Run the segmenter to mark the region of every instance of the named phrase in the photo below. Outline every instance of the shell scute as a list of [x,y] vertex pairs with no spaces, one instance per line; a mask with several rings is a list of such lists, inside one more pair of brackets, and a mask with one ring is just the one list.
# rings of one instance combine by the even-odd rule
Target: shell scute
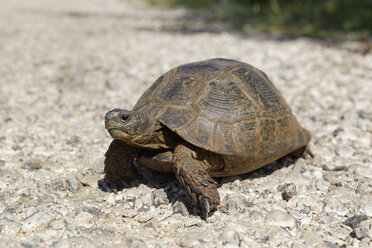
[[202,147],[204,143],[205,144],[209,144],[214,131],[214,122],[204,118],[199,117],[193,120],[185,126],[176,131],[181,137],[187,137],[186,140],[189,139],[193,140],[195,145]]
[[256,69],[254,68],[242,67],[232,72],[236,77],[240,79],[245,88],[248,95],[253,98],[259,107],[262,112],[268,112],[272,113],[281,111],[286,109],[287,107],[284,101],[279,92],[271,82],[267,78],[267,77]]
[[162,89],[157,96],[157,98],[160,102],[169,103],[173,105],[189,105],[195,101],[203,87],[203,83],[199,80],[195,78],[186,75],[184,76],[180,76],[173,78],[165,83]]
[[221,78],[210,83],[206,86],[204,96],[196,103],[201,106],[200,115],[204,116],[209,119],[215,121],[226,123],[233,123],[240,120],[252,117],[256,114],[256,110],[252,101],[242,92],[237,83],[225,78]]
[[252,121],[248,121],[240,123],[234,124],[233,133],[233,134],[235,138],[235,142],[237,149],[239,153],[245,153],[253,155],[257,153],[258,137],[259,123],[255,120],[250,120]]
[[230,126],[222,125],[217,125],[216,127],[216,131],[214,136],[213,145],[214,146],[218,147],[219,152],[220,151],[225,151],[229,154],[236,154],[237,152],[234,140],[232,128]]
[[191,120],[195,118],[196,115],[189,109],[187,108],[180,108],[168,107],[158,118],[161,122],[166,124],[166,126],[172,130],[174,130],[183,126]]

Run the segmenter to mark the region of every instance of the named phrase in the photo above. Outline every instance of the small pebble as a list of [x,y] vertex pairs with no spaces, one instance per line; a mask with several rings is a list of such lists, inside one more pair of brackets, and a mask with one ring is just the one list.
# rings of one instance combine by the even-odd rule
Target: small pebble
[[153,214],[150,212],[141,212],[143,213],[139,213],[135,216],[135,220],[141,223],[145,223],[149,221],[153,218]]
[[38,170],[42,168],[42,164],[43,164],[42,160],[38,158],[33,158],[29,160],[24,163],[23,162],[22,168],[25,169],[32,171],[34,170]]
[[91,239],[84,237],[72,237],[70,238],[62,239],[55,242],[54,242],[52,247],[55,248],[75,247],[89,248],[91,247],[92,248],[98,247],[98,246],[94,244],[94,243]]
[[372,219],[369,218],[369,219],[361,221],[358,225],[353,228],[355,234],[358,239],[361,240],[365,238],[372,238]]
[[60,230],[64,228],[65,228],[66,224],[64,220],[62,219],[56,219],[58,220],[54,220],[48,225],[55,230]]
[[349,236],[352,231],[350,228],[346,228],[339,226],[337,226],[330,229],[330,232],[332,236],[338,239],[343,240],[345,241]]
[[276,226],[263,226],[257,225],[249,231],[250,237],[254,237],[255,240],[259,243],[265,244],[266,246],[273,247],[277,247],[289,240],[289,234],[282,227]]
[[172,207],[172,210],[174,214],[179,213],[183,216],[189,216],[189,212],[187,208],[183,202],[181,202],[177,201],[177,203],[176,201]]
[[290,184],[286,184],[282,187],[277,190],[282,192],[282,196],[285,201],[289,201],[297,192],[296,193],[296,188],[295,184],[291,183]]
[[352,228],[354,228],[361,222],[368,219],[368,216],[364,215],[355,215],[351,217],[344,221],[343,224],[344,224]]
[[343,145],[339,145],[336,149],[336,153],[338,156],[347,157],[352,157],[355,151],[351,146]]
[[264,220],[264,214],[262,212],[255,210],[253,210],[249,215],[249,220],[251,220],[253,222],[261,222],[261,224]]
[[354,173],[360,176],[365,177],[371,179],[372,179],[372,169],[371,165],[370,167],[363,166],[359,166],[354,169]]
[[18,242],[12,238],[9,237],[3,234],[0,234],[1,246],[4,247],[9,248],[7,247],[12,248],[25,248],[23,244],[24,242],[23,243],[19,242]]
[[55,216],[54,216],[48,212],[39,210],[41,211],[39,211],[35,212],[31,215],[23,220],[22,223],[22,231],[25,232],[31,232],[40,231],[46,227],[48,223],[55,219]]
[[202,225],[201,224],[201,219],[199,218],[187,218],[185,221],[185,227],[198,226]]
[[338,218],[337,218],[333,215],[325,215],[327,216],[323,216],[319,219],[319,223],[320,223],[324,225],[329,226],[329,225],[337,223],[339,221]]
[[12,237],[16,236],[20,231],[22,226],[19,222],[5,218],[1,219],[0,220],[0,233]]
[[132,238],[127,238],[126,243],[126,247],[129,248],[146,248],[148,247],[144,241],[142,239],[138,238],[134,238],[130,237]]
[[161,226],[166,226],[175,224],[184,223],[184,218],[181,214],[177,213],[178,214],[174,214],[170,216],[168,216],[158,222]]
[[324,209],[326,213],[333,212],[340,216],[345,216],[349,211],[346,206],[343,205],[338,199],[331,197],[327,197],[329,198],[325,198],[323,201],[325,205]]
[[324,247],[325,245],[325,243],[321,235],[320,237],[319,232],[315,232],[310,230],[307,230],[303,232],[300,238],[296,240],[293,246],[294,247],[298,248],[314,247]]
[[55,190],[64,191],[68,190],[69,191],[72,193],[77,193],[81,186],[79,179],[75,176],[72,176],[68,177],[61,177],[54,180],[52,182],[53,187]]
[[115,206],[116,204],[115,196],[114,194],[110,194],[107,199],[106,202],[107,204],[111,206]]
[[135,203],[134,201],[134,206],[137,212],[146,212],[150,211],[151,207],[153,203],[153,200],[151,192],[147,192],[147,193],[143,195],[140,197],[136,198]]
[[94,226],[95,226],[94,221],[94,216],[87,212],[82,212],[75,216],[73,223],[77,226],[85,227],[86,228],[90,228]]
[[206,243],[212,240],[212,238],[208,235],[204,233],[198,232],[192,231],[194,232],[188,232],[183,235],[183,242],[182,244],[187,247],[192,247]]
[[82,207],[80,208],[79,208],[77,212],[79,213],[84,212],[86,212],[92,215],[97,216],[101,215],[102,213],[103,212],[99,209],[95,207]]
[[289,214],[281,210],[271,210],[266,216],[264,220],[264,223],[267,225],[273,225],[277,226],[286,227],[292,228],[295,224],[295,219]]
[[368,113],[364,111],[358,111],[358,116],[362,119],[366,119],[372,121],[372,113]]
[[80,177],[80,182],[82,185],[87,186],[94,188],[98,188],[98,182],[101,176],[102,175],[96,174],[98,175],[87,175],[81,178]]
[[367,238],[369,236],[368,233],[369,232],[367,228],[363,226],[358,226],[354,228],[354,232],[357,239],[358,238],[360,240],[364,238]]
[[121,213],[123,217],[132,218],[133,218],[138,214],[136,210],[132,209],[121,209],[123,210],[119,212]]
[[240,197],[236,195],[228,195],[222,199],[222,204],[221,202],[222,208],[222,212],[231,214],[234,213],[238,213],[240,210],[240,206],[242,206],[242,197]]
[[364,208],[365,214],[371,217],[372,217],[372,204],[368,204],[370,205],[366,205]]
[[157,189],[153,192],[154,200],[154,205],[155,207],[159,207],[160,205],[164,205],[169,204],[169,200],[165,191],[163,190],[165,189]]
[[231,244],[235,245],[239,247],[240,245],[241,239],[240,241],[239,233],[233,229],[229,228],[225,228],[222,232],[218,238],[219,240],[222,244],[223,245]]

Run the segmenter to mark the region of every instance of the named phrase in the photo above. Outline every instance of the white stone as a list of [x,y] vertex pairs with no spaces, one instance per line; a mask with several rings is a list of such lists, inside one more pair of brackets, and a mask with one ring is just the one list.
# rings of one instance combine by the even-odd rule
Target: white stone
[[0,191],[2,191],[6,189],[7,188],[7,184],[0,178]]
[[183,243],[185,246],[189,246],[194,247],[194,246],[206,243],[212,240],[212,237],[204,233],[193,231],[192,232],[188,232],[183,235]]
[[201,219],[199,218],[187,218],[185,222],[185,227],[197,226],[198,225],[201,223]]
[[140,213],[135,216],[135,220],[141,223],[145,223],[147,222],[153,218],[153,214],[150,212],[142,212]]
[[94,216],[90,214],[87,212],[80,212],[79,214],[75,216],[74,220],[74,224],[77,226],[85,227],[86,228],[90,228],[94,226],[95,226],[94,221]]
[[271,210],[266,216],[264,220],[264,223],[267,225],[272,225],[276,226],[287,227],[292,228],[295,224],[295,219],[289,214],[281,210]]
[[360,237],[372,238],[372,219],[368,219],[359,223],[359,225],[355,228],[354,229],[355,232],[357,237],[359,238]]
[[360,167],[355,168],[355,173],[358,175],[372,179],[372,166],[368,167],[358,166]]
[[165,217],[165,218],[158,222],[158,224],[162,225],[162,226],[166,225],[166,226],[168,225],[182,223],[184,222],[184,219],[182,215],[178,213],[176,214],[174,214],[170,216]]
[[239,247],[240,243],[240,239],[239,234],[237,231],[232,228],[225,228],[222,232],[218,238],[224,245],[228,244],[232,244]]
[[84,185],[94,188],[98,189],[98,182],[101,176],[102,175],[87,175],[85,176],[81,178],[80,177],[80,182]]
[[110,206],[115,206],[116,204],[115,196],[114,194],[110,194],[107,198],[106,203]]
[[73,247],[90,248],[90,247],[93,248],[97,247],[92,240],[89,239],[84,237],[70,237],[72,238],[62,239],[60,240],[53,245],[53,247],[58,248]]
[[323,177],[323,173],[319,170],[315,170],[317,171],[313,171],[311,174],[313,177],[318,179]]
[[337,226],[335,227],[330,229],[330,231],[331,235],[337,238],[345,241],[348,237],[352,231],[353,230],[349,227],[347,226],[343,227]]
[[369,204],[364,207],[365,214],[371,217],[372,217],[372,205],[370,201]]
[[64,220],[62,219],[58,219],[54,220],[49,224],[51,228],[53,228],[55,230],[60,230],[64,228],[65,228],[66,224]]
[[325,205],[324,207],[324,211],[327,213],[329,213],[333,212],[340,216],[345,216],[349,211],[346,206],[345,206],[338,200],[332,197],[329,197],[323,200],[323,201]]
[[54,216],[48,212],[44,211],[37,211],[27,218],[22,222],[22,232],[29,232],[40,231],[45,228],[46,225],[50,222],[55,219],[55,216]]
[[0,233],[6,235],[13,236],[17,235],[20,231],[22,226],[21,224],[14,220],[6,219],[8,218],[2,218],[4,219],[0,219]]
[[343,157],[352,157],[355,151],[354,150],[351,146],[343,145],[339,145],[336,149],[336,154]]
[[132,218],[136,216],[137,215],[137,211],[136,211],[133,209],[129,209],[123,208],[123,209],[120,213],[125,217]]

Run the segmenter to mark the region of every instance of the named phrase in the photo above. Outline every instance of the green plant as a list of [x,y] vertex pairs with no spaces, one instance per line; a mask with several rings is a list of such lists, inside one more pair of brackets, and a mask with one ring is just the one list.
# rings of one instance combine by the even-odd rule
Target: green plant
[[281,32],[287,34],[336,39],[348,37],[355,39],[362,37],[369,37],[372,32],[372,0],[289,0],[285,1],[275,0],[198,0],[194,1],[186,0],[144,0],[152,4],[171,6],[183,6],[188,8],[201,10],[210,15],[211,17],[231,23],[235,28],[243,30],[252,29],[257,29],[269,32]]

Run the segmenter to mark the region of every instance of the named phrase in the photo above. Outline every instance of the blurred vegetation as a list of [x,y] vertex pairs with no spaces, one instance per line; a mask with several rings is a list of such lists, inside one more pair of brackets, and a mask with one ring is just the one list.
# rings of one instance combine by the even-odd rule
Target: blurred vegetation
[[306,36],[330,39],[343,39],[362,40],[366,41],[370,38],[372,31],[372,0],[288,0],[284,1],[276,0],[177,0],[145,0],[146,2],[157,5],[168,6],[182,6],[193,9],[201,10],[205,12],[213,18],[229,22],[236,28],[244,31],[255,30],[259,30],[267,32],[278,32],[283,34],[299,36]]

